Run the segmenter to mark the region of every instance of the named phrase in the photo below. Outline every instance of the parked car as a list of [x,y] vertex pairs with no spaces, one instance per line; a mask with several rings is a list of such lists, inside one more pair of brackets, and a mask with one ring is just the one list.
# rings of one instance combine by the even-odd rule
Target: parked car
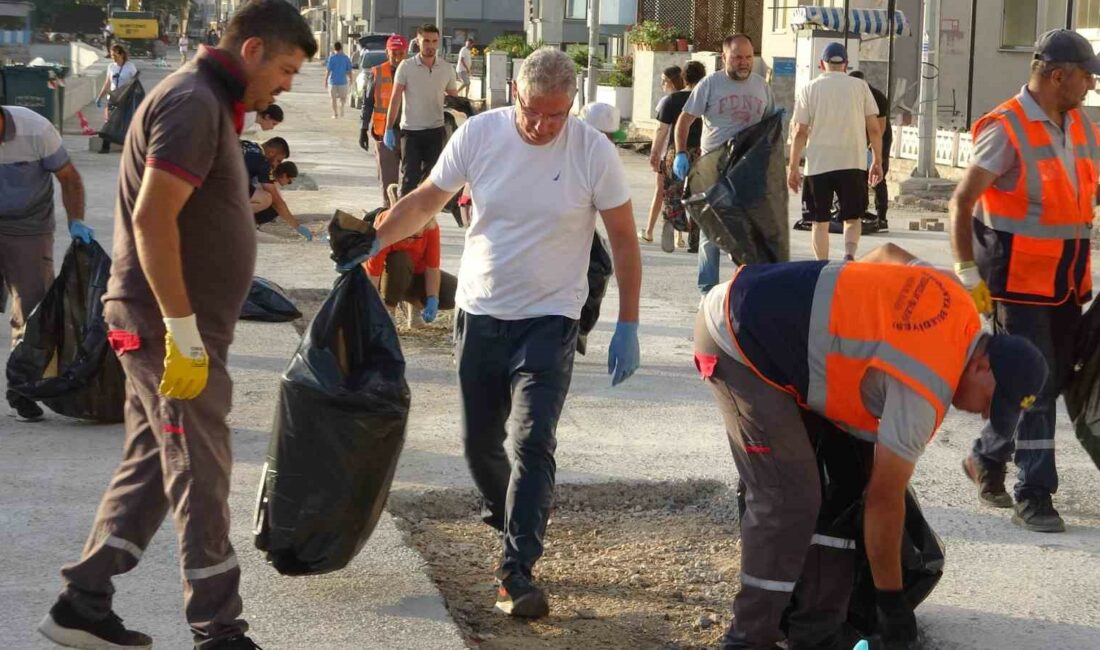
[[361,52],[359,60],[359,71],[356,77],[350,100],[352,108],[360,108],[363,102],[363,98],[369,83],[370,70],[374,67],[386,61],[387,57],[385,50],[365,50]]

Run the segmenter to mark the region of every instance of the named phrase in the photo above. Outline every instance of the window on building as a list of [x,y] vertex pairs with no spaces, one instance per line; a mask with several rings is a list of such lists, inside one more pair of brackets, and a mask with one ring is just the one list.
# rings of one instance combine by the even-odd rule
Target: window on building
[[566,0],[566,13],[565,18],[568,19],[587,20],[587,0]]
[[1033,46],[1036,40],[1038,23],[1038,0],[1015,0],[1003,3],[1002,30],[1001,47],[1006,48],[1029,48]]
[[1074,27],[1079,30],[1086,29],[1100,29],[1100,0],[1076,0],[1075,11],[1076,14]]
[[776,32],[782,32],[787,30],[793,11],[798,5],[797,0],[775,0],[772,9],[772,30]]

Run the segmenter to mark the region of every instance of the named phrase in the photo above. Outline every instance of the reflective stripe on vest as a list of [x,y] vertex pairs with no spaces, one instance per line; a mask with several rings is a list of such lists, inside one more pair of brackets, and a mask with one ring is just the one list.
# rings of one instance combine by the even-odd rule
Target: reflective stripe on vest
[[991,187],[982,195],[983,219],[988,226],[1002,232],[1042,239],[1077,239],[1087,236],[1082,227],[1091,223],[1096,179],[1095,159],[1100,153],[1094,124],[1078,108],[1066,113],[1066,123],[1073,154],[1078,187],[1074,187],[1043,123],[1029,120],[1020,101],[1013,98],[979,120],[974,127],[973,136],[976,141],[982,128],[996,120],[1002,123],[1020,162],[1020,175],[1016,186],[1010,192]]
[[393,70],[391,65],[388,61],[372,68],[371,73],[374,79],[374,106],[371,121],[371,132],[377,138],[381,138],[384,134],[389,104],[392,95],[393,79]]
[[[760,326],[743,334],[768,343],[764,353],[775,346],[798,346],[798,341],[780,340],[794,332],[805,332],[808,376],[805,387],[786,385],[782,377],[769,378],[759,370],[760,363],[746,355],[730,325],[731,333],[748,366],[765,381],[794,395],[799,404],[829,419],[859,438],[874,440],[878,430],[878,420],[863,404],[861,386],[866,373],[873,368],[890,375],[926,399],[936,412],[936,429],[943,420],[974,345],[981,333],[981,323],[970,296],[952,277],[929,267],[836,262],[825,265],[817,276],[807,327],[772,327],[776,332],[761,331]],[[747,301],[739,307],[747,313],[755,307]]]

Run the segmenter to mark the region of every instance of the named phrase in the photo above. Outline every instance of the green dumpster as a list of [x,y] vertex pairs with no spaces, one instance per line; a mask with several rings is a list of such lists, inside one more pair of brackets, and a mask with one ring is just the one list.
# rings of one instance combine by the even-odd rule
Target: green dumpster
[[3,94],[7,105],[26,107],[39,113],[51,121],[59,131],[62,131],[64,91],[61,81],[68,72],[68,68],[60,65],[36,66],[9,65],[2,68]]

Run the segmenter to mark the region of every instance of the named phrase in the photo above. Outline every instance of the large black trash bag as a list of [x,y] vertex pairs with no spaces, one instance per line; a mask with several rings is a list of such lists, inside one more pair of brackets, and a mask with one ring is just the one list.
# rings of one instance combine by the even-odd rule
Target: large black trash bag
[[106,141],[117,144],[123,144],[127,130],[138,107],[145,97],[145,91],[137,75],[131,81],[111,92],[108,102],[109,112],[108,119],[99,132],[99,136]]
[[577,340],[577,351],[582,355],[586,353],[586,345],[587,335],[592,331],[599,319],[601,307],[613,270],[612,259],[606,240],[596,231],[593,236],[590,257],[590,263],[587,274],[588,286],[588,295],[582,309],[579,321],[579,332]]
[[256,546],[279,572],[286,575],[320,574],[341,569],[352,560],[370,536],[382,512],[404,442],[410,395],[397,332],[377,292],[360,266],[341,276],[308,328],[281,379],[273,431],[259,492],[254,531]]
[[687,179],[689,197],[682,202],[691,219],[737,264],[789,262],[788,197],[786,167],[782,143],[782,111],[777,111],[757,124],[742,131],[724,146],[701,157],[692,167]]
[[75,239],[66,254],[59,274],[43,299],[28,318],[23,338],[10,355],[6,371],[8,388],[30,399],[41,402],[56,413],[70,417],[101,422],[122,422],[125,397],[125,377],[118,360],[109,346],[101,299],[106,289],[111,263],[107,254],[96,241],[88,245]]
[[1096,466],[1100,469],[1100,309],[1094,301],[1079,323],[1074,346],[1074,363],[1072,375],[1063,394],[1068,412],[1074,424],[1076,436]]
[[242,308],[240,319],[268,322],[287,322],[295,320],[301,317],[301,313],[282,287],[271,281],[261,277],[254,277],[250,289],[248,296]]

